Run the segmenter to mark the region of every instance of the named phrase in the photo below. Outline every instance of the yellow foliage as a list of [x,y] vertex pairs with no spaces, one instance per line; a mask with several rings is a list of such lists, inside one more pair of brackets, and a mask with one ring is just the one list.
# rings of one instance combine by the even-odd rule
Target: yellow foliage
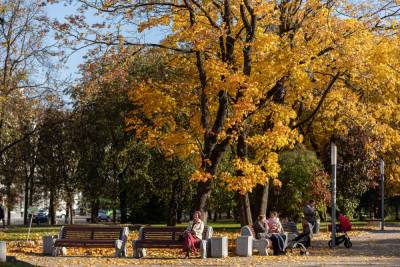
[[[162,53],[163,63],[176,75],[158,80],[137,81],[130,85],[130,96],[135,108],[126,120],[129,129],[135,130],[136,135],[150,145],[158,147],[168,155],[178,155],[184,157],[195,154],[199,169],[192,176],[193,181],[207,181],[217,176],[201,170],[200,157],[203,163],[209,159],[203,154],[205,133],[209,132],[217,116],[220,91],[226,92],[228,96],[228,107],[222,130],[215,133],[219,144],[228,139],[233,144],[241,131],[249,132],[245,142],[256,152],[254,158],[236,159],[232,162],[236,170],[244,174],[239,176],[225,173],[221,175],[228,188],[243,193],[251,191],[256,184],[264,184],[278,176],[279,166],[276,153],[281,149],[293,147],[311,132],[315,142],[323,148],[334,133],[346,133],[350,127],[355,125],[364,129],[370,129],[371,135],[383,137],[367,149],[375,151],[370,155],[388,158],[388,179],[398,185],[399,169],[395,166],[399,156],[400,139],[399,128],[400,53],[399,36],[389,28],[385,31],[377,31],[370,20],[357,16],[358,5],[347,5],[345,1],[338,1],[337,7],[349,16],[341,16],[320,1],[308,0],[294,12],[294,1],[278,7],[276,1],[252,2],[254,13],[258,16],[254,40],[246,44],[246,26],[240,14],[240,7],[243,1],[230,1],[232,13],[237,17],[228,30],[214,1],[203,1],[193,8],[192,18],[187,8],[171,7],[171,12],[162,12],[142,21],[139,30],[168,25],[172,31],[160,42],[164,46],[178,49],[191,49],[190,53]],[[201,95],[203,90],[207,98],[208,128],[202,124]],[[245,58],[243,51],[248,47],[252,48],[250,76],[244,73]],[[227,39],[237,35],[230,60],[223,58],[222,54],[227,48]],[[202,57],[206,84],[200,84],[197,55]],[[278,95],[269,95],[279,83],[283,88],[280,101],[272,99]],[[294,28],[283,30],[289,23]],[[117,72],[118,80],[124,75]],[[297,127],[305,119],[305,124]],[[372,7],[362,6],[365,10]]]

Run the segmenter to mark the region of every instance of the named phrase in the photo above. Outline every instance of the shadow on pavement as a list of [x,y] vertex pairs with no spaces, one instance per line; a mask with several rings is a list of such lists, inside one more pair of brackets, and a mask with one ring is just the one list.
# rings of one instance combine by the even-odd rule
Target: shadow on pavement
[[29,263],[22,261],[18,260],[13,256],[7,256],[6,261],[6,262],[0,264],[1,267],[5,266],[5,267],[9,266],[24,267],[36,266]]
[[396,233],[400,233],[400,229],[397,230],[396,228],[396,230],[392,229],[388,230],[383,230],[385,231],[377,230],[370,230],[371,233],[376,233],[380,234],[379,233],[383,234],[387,233],[385,234]]

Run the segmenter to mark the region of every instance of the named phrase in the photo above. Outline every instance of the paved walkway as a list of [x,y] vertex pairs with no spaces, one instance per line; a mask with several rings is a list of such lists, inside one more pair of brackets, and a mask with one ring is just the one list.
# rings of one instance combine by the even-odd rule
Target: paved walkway
[[191,265],[204,266],[369,266],[373,265],[386,266],[400,266],[400,227],[387,227],[385,232],[381,232],[377,230],[361,231],[350,232],[350,236],[353,242],[353,247],[350,249],[343,248],[343,244],[339,247],[333,250],[328,248],[327,243],[329,238],[327,233],[316,236],[313,240],[313,248],[310,249],[311,256],[300,256],[298,251],[284,256],[272,256],[264,257],[255,255],[251,257],[246,258],[234,256],[230,251],[230,257],[223,259],[206,259],[192,258],[188,260],[180,258],[182,253],[177,251],[161,255],[156,253],[152,254],[150,249],[149,257],[145,259],[135,259],[131,258],[119,259],[111,257],[78,256],[58,257],[46,257],[42,256],[38,253],[33,253],[15,254],[18,260],[23,263],[41,266],[114,266],[118,265],[127,266],[132,265],[149,266],[187,266]]

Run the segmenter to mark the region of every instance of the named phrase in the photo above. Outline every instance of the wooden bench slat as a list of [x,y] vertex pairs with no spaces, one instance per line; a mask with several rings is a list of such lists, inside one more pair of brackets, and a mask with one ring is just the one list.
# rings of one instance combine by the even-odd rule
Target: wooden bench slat
[[87,247],[110,248],[114,248],[116,240],[121,239],[124,232],[123,227],[106,227],[98,226],[94,227],[88,226],[64,226],[62,232],[61,239],[56,240],[54,246],[57,247]]

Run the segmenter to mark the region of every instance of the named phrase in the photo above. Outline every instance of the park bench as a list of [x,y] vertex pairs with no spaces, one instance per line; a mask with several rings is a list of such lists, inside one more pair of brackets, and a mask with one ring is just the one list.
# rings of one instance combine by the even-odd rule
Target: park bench
[[86,226],[76,225],[74,226],[63,226],[60,231],[58,238],[53,239],[53,256],[66,255],[66,247],[75,247],[98,248],[115,248],[115,257],[126,256],[126,244],[129,232],[128,227],[106,226]]
[[[162,248],[183,249],[183,241],[179,240],[179,236],[186,230],[186,228],[180,227],[157,227],[145,226],[140,228],[138,240],[132,241],[133,249],[133,257],[137,258],[146,257],[146,248]],[[202,236],[202,240],[200,249],[201,257],[206,258],[210,253],[210,238],[212,237],[213,231],[212,226],[205,226],[203,232]]]
[[284,231],[288,233],[288,241],[291,241],[299,235],[300,233],[297,228],[297,226],[295,222],[285,222],[287,223],[282,223],[282,228],[283,226]]

